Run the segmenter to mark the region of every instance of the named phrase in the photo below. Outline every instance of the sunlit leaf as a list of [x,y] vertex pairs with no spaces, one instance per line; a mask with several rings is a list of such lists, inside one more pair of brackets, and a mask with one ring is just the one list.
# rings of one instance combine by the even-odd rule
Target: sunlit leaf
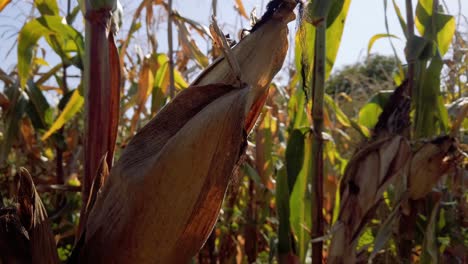
[[239,14],[243,16],[244,18],[249,19],[249,18],[246,11],[244,6],[242,0],[235,0],[236,4],[236,9],[239,13]]
[[[160,88],[161,89],[165,92],[167,91],[168,81],[169,76],[168,65],[169,60],[166,54],[157,54],[157,62],[159,66],[154,79],[155,83],[154,84],[156,88]],[[174,71],[175,87],[177,89],[183,89],[189,86],[187,83],[182,76],[182,75],[179,71],[175,69]]]
[[66,18],[67,24],[72,25],[75,20],[77,16],[80,12],[80,6],[78,5],[69,13],[71,14],[68,14]]
[[399,39],[396,35],[390,34],[377,34],[373,36],[372,36],[368,44],[367,53],[370,54],[370,52],[373,46],[376,41],[382,38],[394,38]]
[[406,38],[408,37],[407,28],[406,22],[402,15],[401,11],[399,7],[395,1],[396,0],[392,0],[393,6],[397,15],[401,28],[402,29],[404,33]]
[[255,167],[261,179],[262,184],[267,188],[271,190],[274,188],[272,181],[271,176],[274,172],[274,167],[272,155],[273,149],[273,135],[275,127],[275,120],[272,116],[270,111],[264,109],[264,117],[260,125],[256,131],[255,142],[256,146],[255,150],[256,154],[255,159]]
[[10,0],[0,0],[0,12],[12,1]]
[[49,66],[48,62],[41,58],[35,58],[33,62],[34,64],[44,66]]
[[59,14],[59,9],[56,0],[34,0],[34,4],[41,14],[43,16],[49,15],[50,16],[58,16]]
[[324,95],[325,102],[332,111],[333,109],[333,113],[337,116],[336,117],[340,124],[344,126],[345,127],[350,127],[351,125],[350,120],[348,117],[335,102],[331,96],[327,94]]
[[369,102],[364,105],[359,112],[358,123],[370,129],[374,127],[377,124],[379,116],[382,112],[385,105],[387,103],[390,96],[393,91],[380,91],[369,100]]
[[[138,91],[136,95],[137,100],[136,105],[137,103],[137,111],[135,111],[135,115],[138,117],[144,107],[147,100],[149,96],[152,92],[154,85],[154,74],[151,65],[152,62],[150,60],[155,57],[150,57],[144,59],[142,63],[139,75],[138,84]],[[132,128],[133,126],[136,124],[132,124]]]
[[18,41],[18,72],[22,88],[25,84],[30,74],[32,64],[34,48],[38,41],[42,37],[46,37],[49,43],[56,53],[60,55],[65,55],[63,51],[71,51],[70,48],[73,47],[73,51],[76,51],[80,57],[83,55],[84,43],[81,34],[70,26],[62,23],[63,21],[61,17],[57,16],[44,16],[27,22],[19,32]]
[[70,120],[81,110],[84,103],[84,99],[82,95],[80,94],[79,89],[76,89],[73,93],[70,99],[66,105],[63,111],[61,112],[59,116],[50,127],[48,131],[42,136],[41,140],[45,140],[50,137],[50,136],[61,128]]
[[0,12],[2,12],[5,7],[12,1],[10,0],[0,0]]
[[[325,76],[328,78],[333,67],[340,44],[345,22],[351,0],[338,0],[333,2],[328,15],[326,35],[326,63]],[[295,59],[298,72],[304,80],[310,80],[310,74],[312,73],[314,57],[315,27],[311,24],[313,19],[310,14],[305,17],[306,22],[302,23],[299,28],[296,35],[296,44]],[[312,89],[311,84],[304,82],[305,86],[304,90],[310,94]],[[320,16],[321,8],[314,11],[314,7],[312,7],[306,12],[319,12],[315,15]]]
[[416,27],[422,36],[428,39],[436,40],[441,55],[443,56],[448,50],[455,32],[456,25],[454,17],[449,15],[443,14],[439,12],[433,10],[433,0],[419,0],[416,9],[416,16],[415,23]]
[[326,79],[328,79],[335,62],[336,57],[338,53],[345,24],[351,0],[335,0],[330,10],[329,16],[327,21],[326,42],[327,47],[326,56]]
[[298,129],[304,127],[308,127],[309,123],[308,119],[307,118],[307,114],[305,108],[305,104],[306,99],[304,93],[301,89],[296,89],[296,90],[291,97],[288,104],[288,115],[291,121],[290,122],[290,127],[296,129]]

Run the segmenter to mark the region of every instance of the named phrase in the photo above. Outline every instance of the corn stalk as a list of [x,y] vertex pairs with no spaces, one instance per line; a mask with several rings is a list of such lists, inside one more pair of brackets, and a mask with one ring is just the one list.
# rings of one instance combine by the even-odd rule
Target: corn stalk
[[[120,92],[120,68],[118,52],[114,39],[119,23],[121,13],[120,6],[117,0],[92,1],[88,0],[83,4],[85,21],[85,44],[86,56],[84,66],[85,128],[84,157],[84,171],[82,195],[83,204],[87,204],[91,186],[97,174],[101,158],[107,154],[107,166],[112,167],[114,149],[116,140],[119,116]],[[81,212],[80,227],[85,223],[87,214],[84,210],[84,206]]]
[[[311,117],[313,121],[313,132],[310,138],[311,142],[311,150],[313,161],[310,165],[312,166],[309,171],[310,175],[309,177],[311,186],[313,186],[312,197],[312,217],[312,237],[320,237],[324,235],[323,202],[323,182],[324,176],[323,165],[323,140],[322,133],[324,129],[323,119],[324,117],[324,103],[325,81],[326,75],[325,71],[326,53],[326,34],[327,18],[332,1],[314,1],[312,5],[317,5],[314,9],[316,13],[313,16],[313,22],[316,27],[315,45],[314,52],[313,77],[310,83],[312,88],[312,108]],[[322,257],[323,241],[312,243],[312,263],[322,263]]]

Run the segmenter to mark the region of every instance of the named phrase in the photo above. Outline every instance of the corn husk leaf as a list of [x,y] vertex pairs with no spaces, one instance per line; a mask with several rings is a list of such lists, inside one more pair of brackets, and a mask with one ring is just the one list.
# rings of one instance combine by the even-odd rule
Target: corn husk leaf
[[382,195],[388,185],[406,172],[408,165],[407,161],[411,159],[411,151],[408,141],[400,134],[408,127],[409,119],[410,100],[407,95],[407,81],[394,91],[384,109],[375,127],[373,136],[369,142],[364,142],[358,149],[349,162],[340,186],[340,209],[338,220],[339,228],[334,234],[330,247],[328,263],[356,263],[355,249],[359,236],[367,223],[372,217],[376,208],[382,199]]
[[415,200],[423,198],[430,192],[445,173],[455,166],[457,159],[458,153],[455,139],[451,137],[445,136],[436,139],[430,142],[426,143],[417,150],[412,159],[411,162],[410,172],[408,180],[409,191],[411,199]]
[[31,254],[31,260],[35,263],[43,264],[48,263],[59,263],[55,242],[48,218],[46,210],[36,190],[31,176],[27,170],[21,167],[19,175],[18,192],[18,214],[21,220],[21,222],[28,232]]
[[132,139],[111,171],[108,179],[102,188],[90,213],[83,239],[83,246],[77,249],[79,262],[108,263],[186,263],[201,247],[209,235],[216,221],[228,183],[236,169],[246,144],[246,137],[260,112],[265,101],[270,81],[282,65],[287,49],[287,24],[294,16],[292,11],[296,3],[292,1],[275,11],[261,27],[240,42],[232,51],[241,68],[246,86],[238,87],[240,83],[223,57],[206,69],[192,86],[182,91],[167,105]]

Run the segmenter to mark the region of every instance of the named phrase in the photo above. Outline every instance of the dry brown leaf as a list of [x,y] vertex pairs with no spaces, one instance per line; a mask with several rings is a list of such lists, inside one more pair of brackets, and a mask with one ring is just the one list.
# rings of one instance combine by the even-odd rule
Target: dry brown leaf
[[455,139],[451,137],[445,136],[434,140],[431,142],[426,143],[416,151],[411,161],[409,178],[408,179],[408,186],[410,194],[410,198],[414,200],[420,199],[426,196],[434,187],[441,178],[449,169],[454,168],[458,159],[457,148]]
[[151,67],[150,62],[150,58],[144,58],[140,71],[138,82],[138,89],[136,103],[136,107],[135,111],[131,120],[130,131],[130,135],[133,135],[137,126],[137,122],[139,121],[140,115],[145,109],[145,104],[148,98],[152,91],[154,84],[154,74]]
[[35,158],[40,159],[41,155],[41,151],[37,145],[37,141],[35,135],[34,127],[33,127],[31,122],[30,119],[24,118],[20,121],[20,129],[22,137],[23,140],[26,146],[28,153],[32,154]]
[[400,177],[406,174],[411,155],[411,151],[408,141],[401,135],[406,128],[409,122],[410,99],[407,95],[407,81],[396,89],[384,109],[374,130],[374,134],[369,142],[364,142],[351,159],[348,164],[340,186],[340,211],[337,222],[338,227],[332,238],[329,252],[328,263],[357,263],[355,248],[359,237],[366,224],[372,217],[376,208],[382,200],[382,194],[390,183],[395,181]]
[[340,213],[338,218],[338,222],[343,224],[334,235],[330,249],[328,263],[354,263],[355,254],[354,249],[356,245],[357,239],[368,219],[382,198],[382,195],[389,183],[404,170],[407,162],[410,158],[411,152],[408,142],[402,136],[390,136],[365,145],[357,154],[355,154],[347,167],[344,178],[341,184],[341,194]]
[[244,6],[242,0],[235,0],[236,4],[236,9],[239,13],[242,16],[247,19],[249,19],[249,16],[248,16]]
[[34,263],[44,264],[59,263],[55,242],[48,218],[46,210],[36,190],[31,176],[27,170],[21,167],[18,177],[18,213],[22,224],[28,232],[31,253],[31,257]]

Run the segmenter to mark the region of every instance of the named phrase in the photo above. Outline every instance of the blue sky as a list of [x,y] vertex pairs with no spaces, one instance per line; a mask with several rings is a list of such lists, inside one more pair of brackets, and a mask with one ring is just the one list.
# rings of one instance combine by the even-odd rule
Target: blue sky
[[[385,33],[383,0],[352,0],[348,15],[340,49],[336,60],[335,69],[365,58],[369,39],[374,35],[380,33]],[[15,42],[16,35],[30,10],[32,0],[15,1],[0,13],[0,58],[3,62],[1,67],[5,70],[11,69],[16,62],[16,48],[7,56],[9,50]],[[182,15],[207,25],[211,12],[211,0],[173,0],[175,9],[179,11]],[[235,29],[242,27],[249,28],[249,23],[245,18],[240,18],[234,8],[235,0],[218,0],[218,20],[225,33],[236,33]],[[393,40],[400,57],[404,60],[403,51],[405,43],[404,38],[390,0],[389,0],[388,13],[390,33],[400,36],[400,40]],[[457,15],[460,9],[462,14],[468,15],[468,2],[464,0],[445,0],[450,14]],[[121,0],[126,15],[122,31],[125,32],[131,21],[131,16],[139,1],[131,0]],[[268,0],[242,0],[248,13],[256,6],[257,16],[261,15]],[[375,43],[372,53],[393,54],[388,40],[383,39]],[[158,41],[162,52],[167,46],[167,39],[165,30],[166,24],[162,23],[161,28],[158,32]],[[404,0],[396,0],[396,1],[405,15]],[[60,6],[65,7],[66,0],[59,0]],[[209,42],[201,41],[200,46],[205,47]],[[295,22],[291,22],[291,28],[294,32]],[[78,21],[78,28],[82,21]]]

